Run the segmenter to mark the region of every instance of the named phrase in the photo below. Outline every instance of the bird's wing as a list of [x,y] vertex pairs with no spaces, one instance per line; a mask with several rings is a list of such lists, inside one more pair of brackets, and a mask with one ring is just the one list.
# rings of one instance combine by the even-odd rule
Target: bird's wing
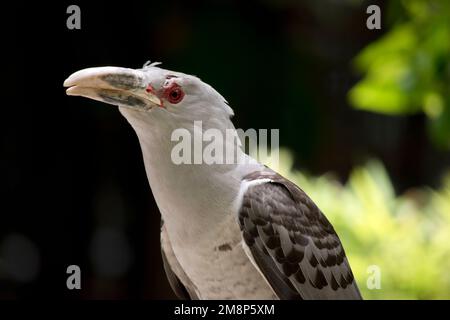
[[171,287],[175,294],[179,299],[186,300],[191,300],[191,298],[186,288],[180,280],[172,270],[168,262],[165,252],[161,250],[163,265],[167,278]]
[[163,220],[161,220],[161,250],[163,265],[167,278],[172,289],[178,298],[184,300],[197,300],[198,298],[194,284],[192,283],[182,269],[177,260],[171,246],[169,239],[167,235],[167,231],[165,230]]
[[271,170],[265,170],[252,173],[244,178],[244,182],[248,183],[248,188],[244,192],[238,219],[243,236],[245,249],[267,280],[280,299],[362,299],[341,243],[334,229],[327,219],[309,197],[299,188],[294,184]]

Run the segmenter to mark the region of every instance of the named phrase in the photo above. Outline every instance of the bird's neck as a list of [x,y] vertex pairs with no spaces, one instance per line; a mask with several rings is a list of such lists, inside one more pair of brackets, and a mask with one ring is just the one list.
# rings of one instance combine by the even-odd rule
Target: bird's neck
[[[172,155],[173,148],[180,142],[171,140],[172,133],[179,128],[179,123],[167,121],[151,127],[146,122],[134,121],[128,119],[137,133],[141,147],[146,171],[150,186],[166,226],[172,238],[176,237],[185,242],[196,241],[199,235],[206,235],[206,232],[214,232],[214,226],[217,226],[236,212],[239,201],[238,197],[241,185],[242,177],[251,172],[261,169],[261,165],[247,156],[239,148],[236,157],[241,160],[226,164],[208,164],[204,162],[195,164],[175,164]],[[182,127],[190,132],[193,138],[200,133],[195,131],[194,127],[185,122]],[[213,128],[225,134],[225,129],[235,129],[230,121],[222,126]],[[203,130],[207,130],[209,125],[204,123]]]

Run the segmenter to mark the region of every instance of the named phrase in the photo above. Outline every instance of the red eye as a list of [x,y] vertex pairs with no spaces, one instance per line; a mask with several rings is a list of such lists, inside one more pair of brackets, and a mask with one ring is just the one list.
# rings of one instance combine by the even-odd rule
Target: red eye
[[180,102],[183,98],[185,94],[184,93],[184,92],[180,86],[174,83],[174,84],[169,87],[165,90],[165,95],[167,100],[172,104],[176,104]]

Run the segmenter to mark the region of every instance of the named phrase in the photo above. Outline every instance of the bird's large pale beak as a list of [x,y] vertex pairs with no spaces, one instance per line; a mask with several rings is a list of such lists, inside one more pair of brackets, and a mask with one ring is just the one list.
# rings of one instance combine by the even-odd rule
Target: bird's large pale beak
[[66,91],[67,95],[76,96],[82,96],[114,105],[143,110],[149,110],[156,106],[162,106],[162,103],[158,96],[151,90],[146,90],[149,85],[146,80],[145,75],[142,71],[132,69],[116,67],[99,67],[95,68],[89,68],[78,71],[69,76],[64,82],[64,86],[69,88]]

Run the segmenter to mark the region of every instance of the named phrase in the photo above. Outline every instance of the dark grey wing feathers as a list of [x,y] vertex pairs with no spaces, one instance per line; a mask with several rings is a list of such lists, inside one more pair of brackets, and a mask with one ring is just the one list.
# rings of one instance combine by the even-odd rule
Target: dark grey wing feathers
[[280,299],[362,299],[348,262],[342,245],[334,229],[323,214],[306,194],[294,184],[271,170],[256,172],[244,178],[248,181],[266,179],[272,181],[250,186],[244,194],[241,208],[239,212],[239,221],[245,243],[249,248],[253,258]]
[[172,289],[177,297],[182,300],[192,300],[186,288],[180,280],[175,274],[172,270],[167,260],[167,258],[164,252],[164,250],[161,250],[163,265],[167,278]]
[[[278,298],[285,300],[297,300],[301,298],[296,289],[289,281],[285,274],[281,273],[277,270],[277,266],[276,262],[266,249],[263,238],[254,237],[247,232],[252,229],[247,225],[246,229],[244,233],[245,242],[250,244],[253,259],[258,266],[264,271],[264,275],[268,282],[269,282]],[[248,219],[245,223],[249,224]],[[263,233],[260,229],[258,232]],[[256,228],[260,228],[258,225]]]

